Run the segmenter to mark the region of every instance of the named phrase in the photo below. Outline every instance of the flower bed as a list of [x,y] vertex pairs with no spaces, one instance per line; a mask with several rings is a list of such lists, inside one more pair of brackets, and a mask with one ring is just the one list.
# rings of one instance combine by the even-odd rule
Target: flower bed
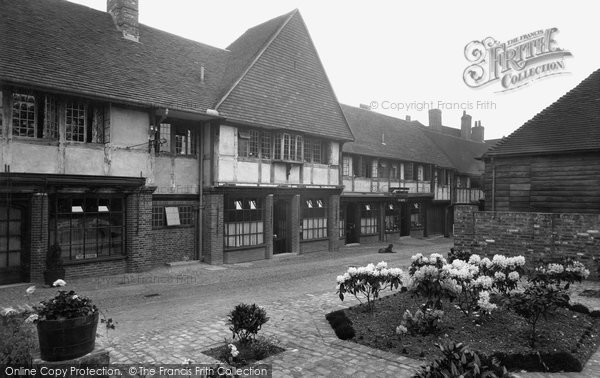
[[[405,309],[415,313],[424,302],[416,298],[411,298],[410,293],[399,293],[377,300],[377,312],[367,312],[364,304],[344,310],[354,329],[355,337],[351,340],[360,344],[408,356],[412,358],[430,361],[441,356],[440,350],[433,344],[448,339],[463,343],[480,352],[497,355],[508,369],[523,369],[531,371],[580,371],[587,360],[597,348],[600,331],[600,321],[583,314],[560,308],[555,315],[540,323],[539,332],[542,336],[538,340],[535,351],[528,346],[528,325],[520,316],[507,311],[495,311],[483,325],[476,325],[471,318],[465,317],[461,310],[454,307],[453,303],[444,302],[444,318],[437,333],[426,335],[418,334],[414,335],[406,334],[400,337],[396,333],[396,326],[402,322]],[[540,362],[537,351],[543,356],[547,369]]]
[[[492,259],[469,254],[450,254],[450,263],[442,255],[434,253],[427,257],[420,254],[413,255],[407,276],[398,268],[388,269],[386,262],[354,269],[337,278],[337,292],[343,301],[343,293],[362,294],[367,298],[367,303],[345,311],[328,314],[327,318],[338,336],[371,346],[434,361],[419,373],[424,377],[462,373],[486,376],[480,369],[492,369],[507,375],[506,368],[539,371],[581,371],[585,362],[596,348],[600,321],[583,305],[570,305],[568,292],[571,284],[583,281],[590,273],[578,260],[566,258],[560,263],[543,263],[532,270],[524,271],[525,259],[521,256],[509,257],[494,255]],[[375,301],[382,288],[401,289],[401,293]]]

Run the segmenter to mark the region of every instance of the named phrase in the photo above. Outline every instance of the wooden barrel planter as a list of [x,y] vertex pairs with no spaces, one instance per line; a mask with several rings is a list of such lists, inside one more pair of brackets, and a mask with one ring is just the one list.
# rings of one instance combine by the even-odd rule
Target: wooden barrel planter
[[64,361],[82,356],[94,350],[97,326],[99,318],[99,314],[97,311],[95,314],[78,318],[58,320],[42,320],[38,321],[37,325],[41,359],[47,361]]

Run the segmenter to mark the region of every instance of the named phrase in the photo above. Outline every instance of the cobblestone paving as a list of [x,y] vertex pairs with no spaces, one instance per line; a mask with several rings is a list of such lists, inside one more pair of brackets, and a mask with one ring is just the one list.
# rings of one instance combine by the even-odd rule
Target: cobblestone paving
[[[229,265],[217,271],[201,265],[171,269],[160,269],[144,275],[127,275],[125,281],[115,276],[98,279],[73,280],[68,286],[92,298],[118,322],[117,329],[98,338],[98,344],[110,350],[111,363],[182,363],[186,358],[198,363],[215,363],[216,361],[201,352],[220,344],[232,335],[226,324],[226,314],[239,302],[255,302],[266,308],[270,320],[260,333],[277,340],[285,351],[266,360],[273,368],[273,377],[409,377],[421,363],[416,360],[338,339],[324,317],[327,312],[357,304],[356,300],[348,298],[342,303],[335,293],[335,276],[350,266],[385,260],[392,266],[407,266],[411,255],[415,253],[446,253],[450,245],[447,239],[421,241],[410,239],[397,248],[398,253],[386,255],[376,254],[378,246],[362,246],[346,248],[338,254],[313,254],[306,256],[292,256],[247,264]],[[595,352],[582,373],[554,374],[532,373],[518,373],[522,378],[561,377],[600,377],[600,352]],[[27,285],[0,289],[0,305],[22,305],[25,301],[22,292]],[[594,298],[573,296],[574,302],[581,302],[592,308],[600,309],[600,301]],[[181,283],[174,280],[159,282],[144,280],[155,277],[167,278],[182,275],[193,278],[190,282]],[[42,298],[48,298],[55,290],[46,288],[35,294]],[[587,283],[585,288],[599,288],[599,283]]]

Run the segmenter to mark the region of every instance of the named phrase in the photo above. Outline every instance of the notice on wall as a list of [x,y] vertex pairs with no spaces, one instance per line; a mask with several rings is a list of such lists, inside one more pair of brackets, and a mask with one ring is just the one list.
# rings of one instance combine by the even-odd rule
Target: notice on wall
[[167,226],[176,226],[180,225],[180,219],[179,214],[178,207],[165,207],[165,211],[166,217]]

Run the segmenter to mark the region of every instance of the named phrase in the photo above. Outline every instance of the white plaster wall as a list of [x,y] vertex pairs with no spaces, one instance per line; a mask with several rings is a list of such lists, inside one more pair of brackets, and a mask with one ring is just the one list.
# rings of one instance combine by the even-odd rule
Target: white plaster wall
[[104,148],[99,148],[89,147],[84,144],[79,145],[68,145],[65,149],[65,173],[68,174],[93,175],[104,175]]
[[235,175],[234,175],[238,182],[249,183],[258,183],[259,179],[259,165],[258,161],[237,161],[235,168]]
[[329,179],[329,172],[330,170],[328,166],[319,166],[315,165],[312,169],[312,183],[316,185],[328,185],[330,184]]
[[336,142],[331,142],[330,145],[330,155],[329,160],[331,165],[338,165],[340,164],[339,159],[339,152],[340,144]]
[[1,155],[3,158],[0,165],[4,170],[4,164],[10,165],[11,172],[34,173],[59,173],[58,156],[58,148],[55,146],[30,144],[30,143],[14,141],[11,143],[3,143],[0,146],[3,150]]
[[[122,108],[112,105],[110,111],[111,132],[110,143],[111,145],[123,147],[137,145],[148,141],[150,120],[148,112]],[[139,149],[141,147],[135,147]]]
[[271,177],[271,164],[269,163],[262,163],[261,174],[261,182],[264,183],[270,183]]

